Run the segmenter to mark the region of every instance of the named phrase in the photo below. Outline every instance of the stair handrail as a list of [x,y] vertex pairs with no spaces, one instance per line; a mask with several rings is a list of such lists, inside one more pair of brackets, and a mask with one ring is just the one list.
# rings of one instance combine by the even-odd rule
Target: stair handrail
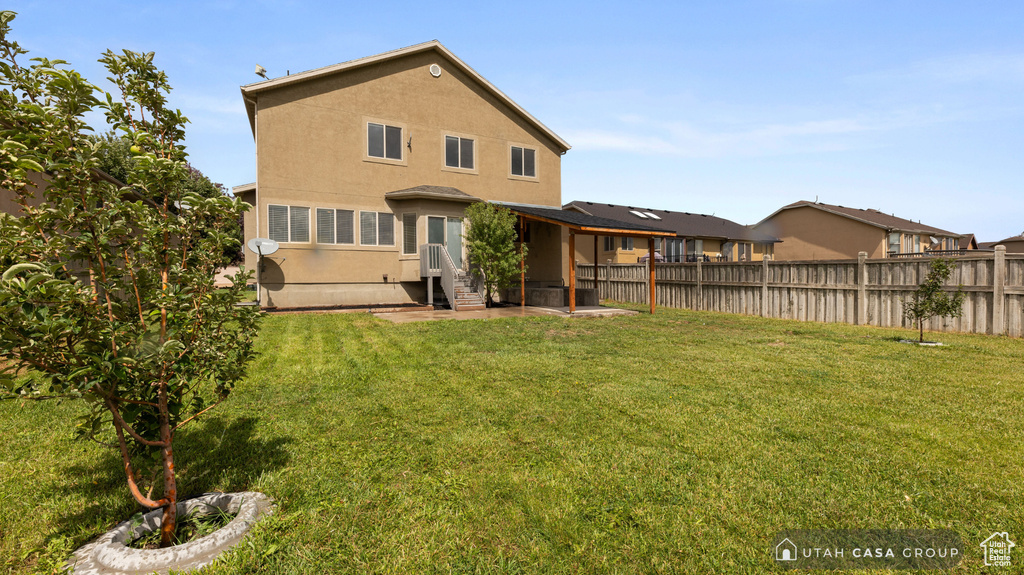
[[441,265],[441,285],[446,297],[450,303],[453,311],[458,311],[454,282],[457,276],[457,271],[453,261],[447,249],[440,249],[441,255],[440,254]]

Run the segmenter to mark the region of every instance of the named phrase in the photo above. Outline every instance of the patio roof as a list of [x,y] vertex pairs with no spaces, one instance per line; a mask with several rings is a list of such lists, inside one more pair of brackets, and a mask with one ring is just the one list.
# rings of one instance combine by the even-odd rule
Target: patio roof
[[648,237],[675,236],[675,232],[671,230],[595,216],[574,211],[553,207],[534,206],[500,202],[494,202],[525,218],[550,223],[568,228],[571,233],[582,233],[590,235]]
[[[569,314],[576,313],[576,278],[575,241],[577,233],[593,235],[595,253],[599,236],[614,236],[647,237],[649,246],[649,263],[650,313],[655,313],[655,257],[654,238],[676,235],[674,231],[633,223],[599,217],[574,211],[564,210],[559,207],[536,206],[499,202],[493,202],[508,209],[519,216],[520,220],[533,220],[552,224],[567,228],[569,232]],[[521,305],[525,306],[525,264],[520,269]],[[597,277],[597,267],[595,258],[595,288]]]

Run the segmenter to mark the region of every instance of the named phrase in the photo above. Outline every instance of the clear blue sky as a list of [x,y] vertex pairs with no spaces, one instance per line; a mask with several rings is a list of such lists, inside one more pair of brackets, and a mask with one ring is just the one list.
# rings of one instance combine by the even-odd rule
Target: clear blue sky
[[105,77],[96,60],[106,48],[153,51],[175,88],[170,98],[192,121],[187,142],[193,163],[215,181],[231,186],[255,180],[254,147],[238,86],[258,80],[252,69],[259,62],[272,77],[351,60],[435,38],[574,146],[563,158],[562,201],[587,200],[713,214],[746,224],[755,223],[783,205],[802,199],[880,210],[991,242],[1023,232],[1024,224],[1024,2],[802,0],[677,2],[374,2],[224,1],[186,2],[78,2],[15,1],[14,37],[34,55],[66,59],[97,84]]

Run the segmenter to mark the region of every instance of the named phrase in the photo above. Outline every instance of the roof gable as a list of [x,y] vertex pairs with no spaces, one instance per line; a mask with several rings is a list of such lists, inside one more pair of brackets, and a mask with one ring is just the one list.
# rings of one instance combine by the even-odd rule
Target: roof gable
[[758,226],[785,210],[801,208],[811,208],[857,221],[881,229],[959,238],[960,234],[955,233],[884,213],[876,209],[863,209],[806,201],[798,201],[781,208],[754,225]]
[[242,86],[241,90],[251,126],[255,135],[255,101],[252,96],[279,88],[338,74],[428,51],[434,51],[446,59],[485,90],[521,117],[546,137],[563,153],[572,147],[559,136],[445,47],[437,39],[427,42],[367,57]]

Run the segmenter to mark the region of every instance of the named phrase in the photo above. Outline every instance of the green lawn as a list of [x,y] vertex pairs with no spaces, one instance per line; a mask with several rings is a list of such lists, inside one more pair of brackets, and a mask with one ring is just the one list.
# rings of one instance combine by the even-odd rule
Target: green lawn
[[[213,573],[757,573],[774,570],[769,548],[777,530],[803,528],[942,528],[955,530],[964,540],[968,556],[955,573],[982,573],[980,542],[998,529],[1017,541],[1013,566],[1024,565],[1024,340],[939,333],[945,348],[920,348],[895,341],[909,332],[659,309],[657,315],[599,319],[539,318],[393,325],[363,313],[269,316],[260,338],[261,355],[230,401],[176,440],[182,493],[258,489],[277,499],[280,509]],[[48,572],[49,566],[135,511],[114,452],[70,439],[78,404],[6,402],[0,408],[0,573]]]

